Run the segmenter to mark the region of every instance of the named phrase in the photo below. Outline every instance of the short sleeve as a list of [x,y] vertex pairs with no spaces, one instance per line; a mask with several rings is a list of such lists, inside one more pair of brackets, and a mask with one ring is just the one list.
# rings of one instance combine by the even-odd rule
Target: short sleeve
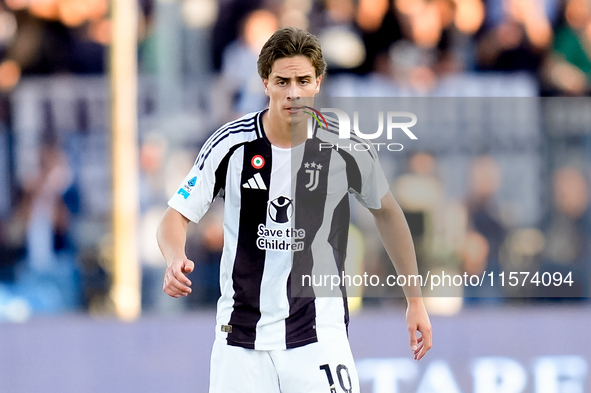
[[366,154],[362,157],[357,159],[358,164],[361,177],[361,190],[354,190],[353,194],[360,203],[367,208],[376,209],[381,208],[381,199],[386,195],[389,190],[389,184],[379,162],[377,155],[372,157],[370,154]]
[[216,195],[214,195],[216,182],[216,169],[214,166],[214,160],[206,160],[201,169],[199,165],[195,164],[186,176],[174,195],[168,200],[168,205],[193,222],[197,222],[204,216],[213,200],[215,199]]
[[262,111],[248,114],[234,121],[225,124],[212,134],[205,142],[192,168],[186,176],[174,195],[168,200],[168,205],[193,222],[198,222],[206,213],[214,199],[223,193],[225,186],[228,160],[236,149],[245,143],[258,137],[257,127],[256,123],[260,117]]

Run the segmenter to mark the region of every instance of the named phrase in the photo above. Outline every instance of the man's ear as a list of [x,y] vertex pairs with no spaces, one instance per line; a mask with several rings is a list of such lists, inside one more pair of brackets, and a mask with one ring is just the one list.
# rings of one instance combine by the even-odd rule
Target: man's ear
[[321,82],[323,77],[323,75],[321,75],[316,78],[316,83],[315,94],[319,93],[320,89]]
[[268,79],[264,79],[263,77],[262,81],[265,89],[265,93],[268,97],[269,96],[268,89]]

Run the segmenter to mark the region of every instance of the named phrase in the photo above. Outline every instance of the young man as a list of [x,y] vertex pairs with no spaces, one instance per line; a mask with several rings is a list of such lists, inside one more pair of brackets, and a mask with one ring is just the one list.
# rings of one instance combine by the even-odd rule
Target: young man
[[[273,393],[359,392],[359,383],[347,337],[348,314],[346,297],[319,297],[299,284],[303,273],[310,273],[321,264],[343,268],[349,219],[348,193],[353,193],[373,214],[384,244],[399,274],[417,274],[416,260],[409,230],[401,210],[390,192],[374,151],[366,152],[348,152],[319,148],[320,143],[335,141],[334,131],[317,126],[311,139],[307,134],[307,123],[314,95],[318,93],[326,67],[317,38],[302,29],[284,28],[274,33],[260,52],[258,67],[269,102],[269,108],[226,124],[213,134],[203,146],[193,167],[172,199],[157,232],[158,242],[168,266],[164,280],[164,291],[172,297],[188,296],[191,283],[186,276],[195,266],[184,253],[188,221],[198,222],[216,197],[223,196],[225,205],[224,244],[220,275],[221,297],[218,303],[215,340],[211,360],[210,393],[234,392]],[[431,347],[431,326],[419,292],[406,288],[408,307],[406,316],[414,358],[420,360]]]

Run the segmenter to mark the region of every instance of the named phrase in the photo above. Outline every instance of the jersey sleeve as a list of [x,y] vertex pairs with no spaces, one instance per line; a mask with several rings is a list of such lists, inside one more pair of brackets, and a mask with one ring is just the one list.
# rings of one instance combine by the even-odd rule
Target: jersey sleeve
[[217,195],[214,195],[216,182],[216,176],[215,159],[205,161],[201,169],[196,162],[184,179],[173,196],[168,200],[168,205],[190,220],[197,223],[202,218]]
[[168,205],[193,222],[198,222],[205,214],[216,197],[224,193],[228,159],[239,146],[247,141],[257,138],[256,122],[261,112],[253,112],[222,126],[209,137],[203,145],[194,165],[184,179],[173,196],[168,200]]
[[363,157],[358,159],[358,163],[361,176],[361,190],[353,190],[353,194],[360,203],[366,208],[377,209],[381,208],[381,200],[389,190],[389,184],[379,162],[377,155],[373,158],[369,154],[365,154]]

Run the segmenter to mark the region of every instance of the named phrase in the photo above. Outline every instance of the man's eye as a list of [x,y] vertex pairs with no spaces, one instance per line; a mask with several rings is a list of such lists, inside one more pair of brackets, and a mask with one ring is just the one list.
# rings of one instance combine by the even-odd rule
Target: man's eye
[[287,83],[284,81],[280,81],[279,80],[278,85],[283,86]]
[[310,83],[308,80],[302,80],[301,83],[302,85],[306,85]]

